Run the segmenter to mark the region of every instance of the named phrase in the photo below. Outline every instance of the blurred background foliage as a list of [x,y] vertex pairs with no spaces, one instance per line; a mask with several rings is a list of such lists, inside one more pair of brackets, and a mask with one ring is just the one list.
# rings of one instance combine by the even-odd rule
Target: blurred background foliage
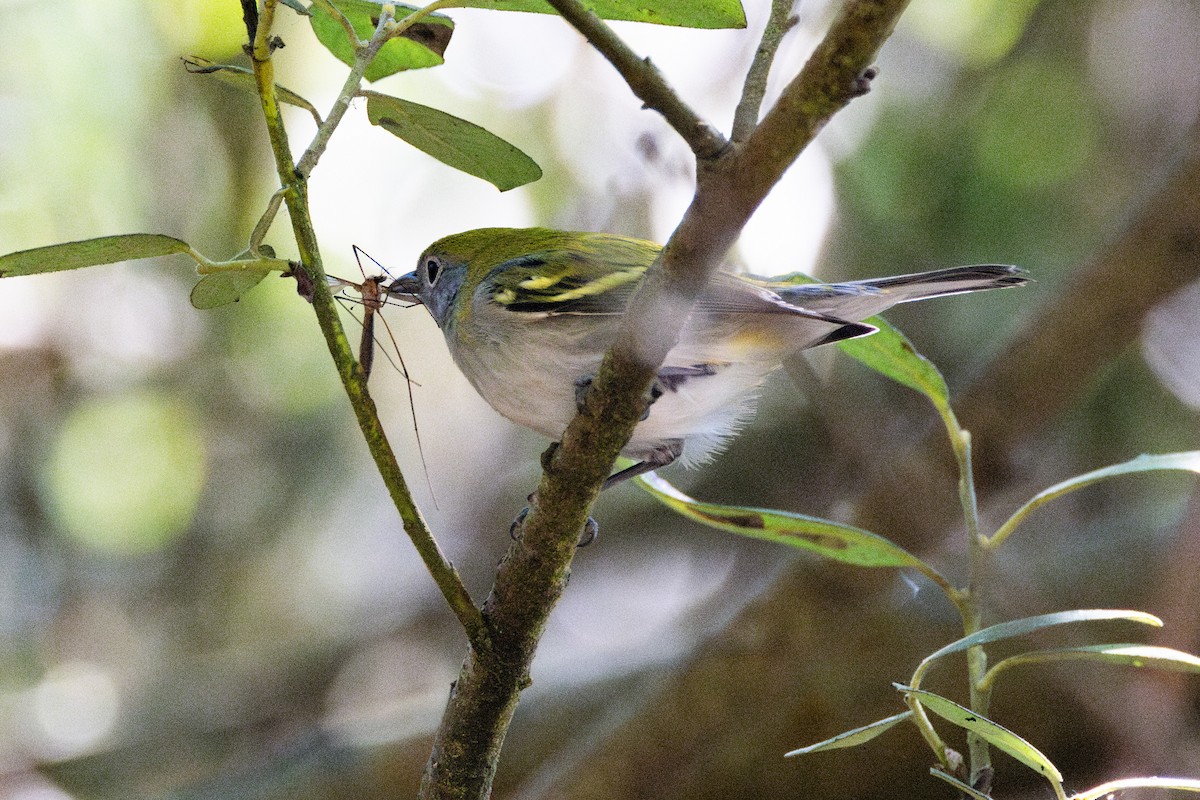
[[[408,545],[363,447],[309,310],[288,281],[269,280],[236,306],[200,313],[187,305],[192,269],[184,258],[3,281],[0,297],[0,795],[16,798],[361,798],[411,795],[465,643]],[[898,308],[890,317],[961,388],[1049,301],[1069,316],[1071,299],[1054,293],[1083,262],[1099,257],[1193,143],[1200,98],[1200,9],[1190,0],[916,0],[882,55],[874,89],[831,123],[754,218],[733,258],[755,274],[806,270],[828,279],[857,278],[981,261],[1022,264],[1038,281],[1029,289]],[[894,733],[866,748],[783,762],[782,751],[899,710],[888,682],[905,679],[922,653],[957,636],[953,611],[936,593],[900,574],[859,573],[682,523],[630,486],[600,500],[601,540],[583,551],[537,660],[496,786],[500,797],[926,797],[928,758],[912,734]],[[243,26],[234,0],[104,3],[0,1],[0,252],[138,230],[179,236],[214,258],[239,252],[274,186],[268,148],[253,97],[183,70],[181,55],[240,60]],[[665,238],[691,196],[689,154],[557,18],[452,10],[458,28],[443,68],[387,78],[383,90],[470,118],[522,147],[544,167],[544,180],[505,194],[423,157],[352,113],[311,180],[312,204],[329,272],[355,279],[352,242],[399,272],[435,237],[476,226],[542,224]],[[1200,511],[1194,481],[1167,477],[1106,484],[1041,513],[996,568],[994,619],[1079,606],[1139,607],[1168,618],[1170,645],[1200,650],[1195,564],[1200,562]],[[721,459],[698,473],[670,475],[699,497],[850,518],[856,496],[933,426],[922,400],[832,353],[818,352],[769,386],[759,418]],[[372,386],[433,530],[480,599],[508,542],[506,527],[535,483],[543,441],[500,420],[453,369],[437,331],[424,312],[393,309],[384,314],[416,385],[411,409],[400,374],[378,361]],[[1125,348],[1056,422],[1012,458],[1010,481],[983,511],[997,520],[1033,491],[1067,476],[1149,451],[1195,449],[1200,443],[1200,290],[1193,286],[1158,306],[1145,321],[1141,346]],[[1126,774],[1200,773],[1200,693],[1197,681],[1079,666],[1022,675],[998,693],[995,717],[1030,735],[1081,786]],[[748,1],[749,33],[615,25],[715,123],[726,128],[766,5]],[[345,73],[288,11],[277,69],[281,83],[325,107]],[[802,64],[832,12],[827,3],[804,2],[774,72],[775,89]],[[950,574],[961,569],[961,532],[951,529],[921,539]],[[688,756],[628,731],[639,713],[652,715]],[[799,659],[755,623],[784,606]],[[1045,792],[1011,763],[999,763],[1001,788]],[[291,115],[294,148],[311,136],[311,119]],[[283,223],[267,241],[292,255]],[[426,458],[415,455],[414,415]]]

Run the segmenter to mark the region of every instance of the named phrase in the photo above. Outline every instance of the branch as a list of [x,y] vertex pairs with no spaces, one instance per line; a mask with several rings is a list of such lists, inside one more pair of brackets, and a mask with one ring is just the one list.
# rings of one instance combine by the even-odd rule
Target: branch
[[[501,564],[484,612],[491,635],[491,651],[470,651],[454,686],[422,781],[421,798],[488,798],[501,745],[521,690],[528,684],[530,662],[549,615],[565,586],[578,537],[601,485],[644,411],[644,395],[659,366],[677,341],[688,311],[755,208],[827,118],[860,93],[859,81],[908,0],[861,0],[849,3],[833,24],[823,44],[788,91],[787,106],[773,108],[766,119],[776,119],[769,140],[751,136],[743,153],[728,145],[718,148],[704,126],[646,62],[639,61],[605,26],[573,0],[549,1],[617,67],[637,95],[665,116],[701,159],[696,197],[654,268],[649,271],[630,306],[619,340],[606,357],[578,415],[543,459],[544,472],[517,540]],[[791,132],[787,137],[778,127],[786,120]]]
[[744,83],[741,99],[734,114],[731,137],[734,142],[744,142],[754,130],[766,91],[770,70],[779,47],[787,33],[797,24],[798,18],[790,15],[796,0],[773,0],[770,14]]
[[373,458],[403,522],[405,530],[447,601],[463,626],[473,647],[486,647],[486,633],[482,619],[458,573],[440,549],[416,507],[382,427],[362,370],[355,358],[338,316],[337,307],[327,283],[307,201],[306,177],[293,166],[287,136],[275,91],[270,33],[276,4],[275,0],[266,0],[259,15],[251,50],[253,68],[276,167],[303,267],[309,274],[313,288],[312,304],[320,327]]

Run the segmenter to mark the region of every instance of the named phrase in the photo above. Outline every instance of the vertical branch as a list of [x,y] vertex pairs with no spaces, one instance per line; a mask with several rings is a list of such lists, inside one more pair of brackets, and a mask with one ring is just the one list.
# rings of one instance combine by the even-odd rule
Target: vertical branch
[[699,179],[695,198],[656,265],[649,270],[627,312],[619,339],[606,356],[581,410],[543,460],[544,472],[519,538],[508,550],[484,609],[492,639],[490,652],[470,652],[453,687],[422,781],[420,797],[483,800],[489,796],[501,746],[521,690],[529,683],[529,666],[547,620],[564,587],[578,537],[601,485],[644,411],[643,393],[678,337],[688,311],[755,208],[830,116],[863,91],[862,77],[907,4],[907,0],[849,0],[809,63],[742,146],[731,145],[682,101],[649,62],[640,58],[577,0],[547,0],[610,61],[646,106],[661,113],[697,156]]
[[312,304],[320,327],[375,463],[404,524],[404,528],[449,605],[463,626],[473,647],[486,647],[487,635],[483,620],[460,577],[431,534],[413,499],[380,422],[375,404],[368,391],[366,381],[341,324],[325,274],[308,203],[306,177],[293,166],[289,143],[275,91],[272,55],[274,44],[270,35],[277,0],[264,0],[251,45],[252,64],[272,151],[303,269],[309,273],[313,288]]

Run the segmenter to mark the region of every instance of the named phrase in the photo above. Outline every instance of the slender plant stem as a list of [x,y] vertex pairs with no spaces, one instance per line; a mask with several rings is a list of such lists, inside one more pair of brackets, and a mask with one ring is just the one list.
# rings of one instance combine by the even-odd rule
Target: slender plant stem
[[[960,611],[963,615],[964,635],[970,635],[982,629],[982,596],[987,570],[988,547],[979,530],[978,508],[971,455],[971,437],[969,432],[962,429],[951,411],[947,410],[946,421],[959,471],[959,491],[968,541],[969,563],[968,585]],[[967,650],[969,698],[971,710],[985,717],[989,711],[991,691],[983,683],[987,671],[988,661],[986,652],[982,646],[975,646]],[[992,771],[989,746],[986,740],[972,731],[967,735],[971,785],[985,792],[989,791]]]
[[[297,163],[296,169],[304,176],[308,176],[325,150],[332,135],[357,95],[366,71],[383,46],[390,40],[401,35],[421,19],[440,8],[453,7],[456,0],[435,0],[435,2],[415,11],[399,21],[393,19],[384,6],[372,38],[364,45],[355,37],[355,61],[332,108],[318,129],[312,141]],[[342,20],[347,19],[338,12]],[[344,24],[349,25],[348,19]]]
[[275,92],[269,35],[277,0],[265,0],[258,16],[258,24],[252,47],[252,61],[269,137],[302,265],[312,279],[314,308],[322,331],[373,458],[403,522],[406,531],[448,603],[458,618],[474,648],[486,648],[488,639],[484,621],[457,572],[441,550],[415,504],[381,425],[361,368],[356,360],[337,313],[337,307],[327,283],[308,204],[306,176],[293,166],[286,133]]
[[387,24],[389,20],[387,14],[383,13],[372,37],[365,47],[355,46],[355,62],[343,85],[342,89],[308,147],[296,164],[296,170],[301,176],[308,177],[328,145],[333,133],[343,118],[360,87],[365,73],[371,62],[388,39]]
[[772,0],[771,10],[760,41],[745,79],[740,101],[735,111],[731,133],[732,142],[741,142],[748,138],[755,128],[766,91],[771,67],[783,38],[796,24],[797,18],[790,14],[796,0]]

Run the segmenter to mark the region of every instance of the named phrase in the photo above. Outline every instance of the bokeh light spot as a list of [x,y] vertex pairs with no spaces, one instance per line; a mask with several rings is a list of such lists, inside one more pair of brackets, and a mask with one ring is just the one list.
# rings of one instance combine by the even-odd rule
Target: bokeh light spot
[[133,552],[143,552],[159,548],[182,533],[193,517],[205,477],[205,447],[198,423],[190,406],[157,395],[140,393],[92,400],[75,409],[63,426],[45,470],[44,483],[52,513],[69,536],[98,549]]
[[1039,0],[927,0],[921,3],[914,3],[905,15],[903,25],[933,46],[956,55],[976,66],[986,65],[996,61],[1008,54],[1020,38],[1032,13],[1039,4]]
[[119,693],[115,682],[107,671],[93,664],[75,661],[58,665],[47,671],[41,682],[33,689],[32,700],[33,720],[47,756],[57,758],[73,756],[87,751],[113,730],[119,707]]

